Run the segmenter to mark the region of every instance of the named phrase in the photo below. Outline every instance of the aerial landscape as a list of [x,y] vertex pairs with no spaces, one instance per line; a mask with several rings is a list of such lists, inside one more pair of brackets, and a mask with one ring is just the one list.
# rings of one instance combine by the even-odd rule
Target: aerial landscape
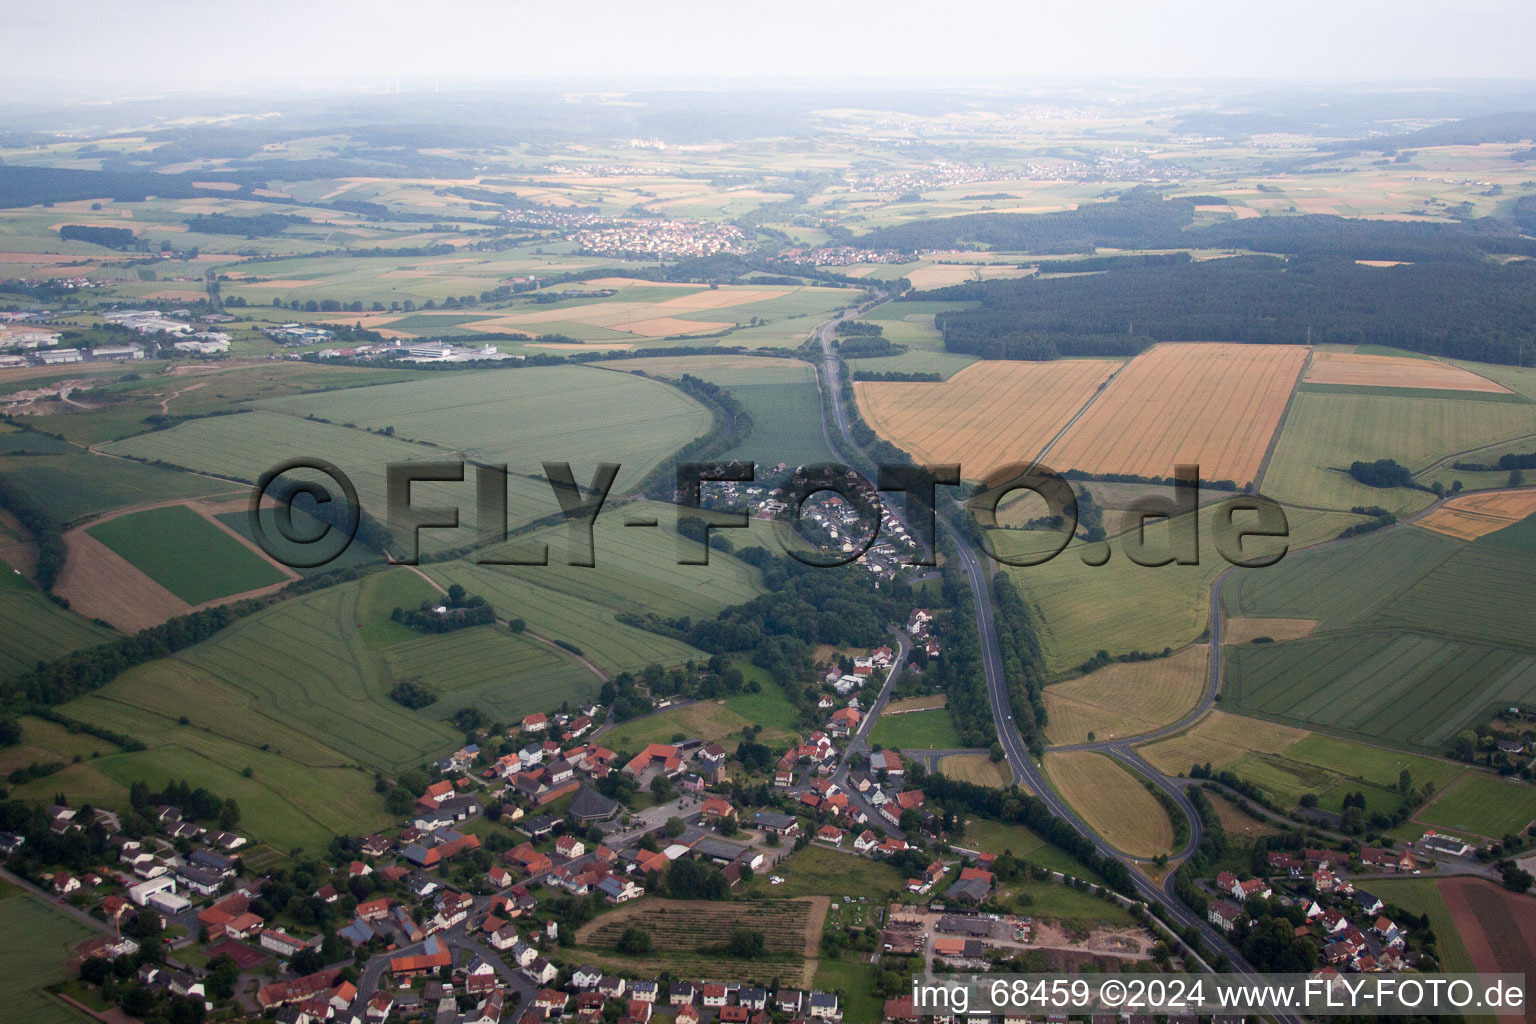
[[[1192,0],[1169,7],[1172,36],[1132,4],[1097,4],[1122,22],[1090,46],[1065,15],[986,8],[997,38],[975,39],[915,4],[725,17],[694,3],[568,5],[589,36],[549,12],[454,2],[454,29],[406,5],[273,8],[305,36],[268,65],[222,50],[249,26],[219,11],[200,24],[160,0],[143,22],[105,5],[89,27],[39,9],[18,17],[17,61],[0,79],[0,1020],[26,1021],[743,1024],[1324,1019],[1314,1006],[1000,1004],[979,1012],[923,1002],[935,977],[1305,980],[1331,992],[1369,978],[1536,976],[1536,92],[1520,50],[1536,13],[1493,3],[1509,28],[1485,49],[1394,28],[1369,56],[1350,49],[1366,8],[1297,3],[1282,27]],[[1526,1021],[1520,1001],[1387,1017]],[[165,67],[114,71],[112,53],[162,44]],[[474,68],[512,39],[519,67]],[[1277,33],[1241,61],[1223,42]],[[695,63],[654,66],[668,45]]]

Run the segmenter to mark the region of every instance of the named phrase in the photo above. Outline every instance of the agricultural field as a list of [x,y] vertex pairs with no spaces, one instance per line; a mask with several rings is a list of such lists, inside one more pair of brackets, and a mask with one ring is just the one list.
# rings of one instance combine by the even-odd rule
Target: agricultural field
[[1434,498],[1427,492],[1366,487],[1347,475],[1351,462],[1393,459],[1417,474],[1462,452],[1536,433],[1536,405],[1504,401],[1489,401],[1477,392],[1463,392],[1460,398],[1410,396],[1393,394],[1377,396],[1357,391],[1346,393],[1319,393],[1302,390],[1295,395],[1261,488],[1263,493],[1284,503],[1344,509],[1359,505],[1379,505],[1401,514],[1426,507]]
[[[1436,883],[1451,926],[1443,931],[1436,924],[1436,939],[1445,934],[1452,936],[1451,949],[1458,943],[1464,948],[1472,966],[1464,969],[1485,973],[1505,973],[1529,975],[1536,972],[1536,899],[1524,894],[1516,894],[1483,879],[1465,878],[1444,878]],[[1519,1020],[1520,1014],[1502,1016],[1500,1020]]]
[[438,701],[420,711],[427,717],[447,721],[461,708],[470,707],[482,712],[490,722],[516,721],[533,709],[575,705],[595,696],[600,682],[589,670],[562,651],[488,624],[438,636],[421,636],[389,647],[384,657],[391,679],[421,683],[440,695]]
[[1202,479],[1234,481],[1240,485],[1256,480],[1309,351],[1299,346],[1177,343],[1158,345],[1132,360],[1046,453],[1045,462],[1060,471],[1075,469],[1093,473],[1121,473],[1145,476],[1171,476],[1177,463],[1199,464]]
[[981,361],[968,366],[942,383],[861,382],[853,384],[861,415],[873,430],[923,463],[960,463],[963,477],[974,480],[1006,465],[1034,460],[1121,364],[1106,360],[1060,360],[1049,362]]
[[[0,476],[36,502],[50,509],[59,520],[68,525],[122,507],[235,492],[239,486],[227,480],[219,480],[167,468],[83,453],[52,456],[23,456],[0,458]],[[153,436],[164,437],[170,432],[163,432]]]
[[1419,526],[1462,540],[1474,540],[1536,515],[1536,490],[1510,490],[1488,493],[1468,494],[1452,499],[1419,521]]
[[108,807],[124,804],[129,786],[139,780],[156,789],[181,778],[237,801],[241,810],[240,830],[283,851],[296,847],[323,851],[334,834],[368,832],[388,823],[382,800],[374,791],[372,773],[327,744],[325,735],[306,735],[272,716],[248,693],[175,658],[134,667],[100,690],[65,705],[61,710],[73,718],[128,734],[147,745],[145,751],[105,753],[18,788],[20,794],[44,800],[61,791],[76,805],[87,801]]
[[948,710],[938,710],[911,712],[893,716],[881,715],[876,721],[869,738],[872,745],[905,750],[930,749],[955,749],[964,747]]
[[1105,755],[1089,751],[1046,753],[1043,764],[1049,781],[1067,803],[1096,831],[1117,848],[1134,856],[1148,858],[1173,851],[1174,835],[1172,823],[1162,805],[1142,784],[1141,779]]
[[[1198,514],[1200,564],[1148,566],[1132,563],[1124,554],[1132,535],[1117,534],[1124,524],[1116,513],[1105,514],[1111,557],[1105,565],[1086,564],[1101,546],[1075,542],[1045,564],[1006,569],[1034,611],[1049,673],[1061,673],[1074,669],[1102,649],[1113,655],[1136,651],[1155,652],[1200,640],[1209,623],[1211,584],[1228,565],[1216,549],[1213,524],[1219,505],[1203,507]],[[1286,542],[1254,537],[1245,542],[1244,555],[1250,558],[1275,552],[1283,543],[1291,552],[1275,566],[1238,572],[1236,579],[1269,578],[1303,556],[1295,549],[1333,537],[1360,517],[1293,509],[1287,511],[1290,536]],[[1167,520],[1152,520],[1145,526],[1144,550],[1154,558],[1169,550],[1170,525]],[[1047,535],[1030,531],[993,531],[992,538],[1000,547],[1019,538],[1040,538]],[[1241,515],[1235,518],[1240,527],[1245,521]]]
[[674,378],[686,373],[726,388],[753,419],[752,431],[743,443],[718,456],[720,460],[751,460],[757,464],[760,479],[767,476],[770,469],[782,462],[789,467],[839,461],[827,447],[821,424],[821,398],[814,366],[795,360],[726,355],[717,357],[691,356],[617,361],[603,365],[622,371],[644,369],[653,375]]
[[669,385],[637,376],[589,367],[554,366],[466,373],[442,373],[417,381],[261,401],[259,408],[300,418],[311,416],[373,430],[393,429],[393,436],[437,446],[439,459],[457,454],[478,461],[509,464],[516,473],[537,473],[541,462],[570,462],[584,480],[592,462],[620,463],[619,493],[638,484],[664,457],[710,428],[710,412]]
[[1437,951],[1441,969],[1450,972],[1474,972],[1478,969],[1467,950],[1456,922],[1446,905],[1439,880],[1424,878],[1372,880],[1370,891],[1386,904],[1399,907],[1411,913],[1429,916],[1429,927],[1435,932]]
[[6,626],[0,632],[0,680],[9,679],[35,667],[41,661],[51,661],[71,651],[107,642],[116,636],[113,632],[57,605],[4,563],[0,561],[0,615]]
[[964,755],[948,755],[939,760],[938,770],[948,777],[977,785],[1005,788],[1013,782],[1013,773],[1005,762],[994,762],[987,754],[968,754]]
[[1267,821],[1244,812],[1240,806],[1214,790],[1205,795],[1229,839],[1241,845],[1251,846],[1257,839],[1279,833],[1280,829]]
[[1198,704],[1209,675],[1209,645],[1194,645],[1164,659],[1112,664],[1080,678],[1047,686],[1043,694],[1047,715],[1046,740],[1052,744],[1072,744],[1142,733],[1173,723]]
[[1456,832],[1467,832],[1497,840],[1506,834],[1522,834],[1536,819],[1536,788],[1526,784],[1481,773],[1467,772],[1452,786],[1416,813],[1415,820]]
[[1431,359],[1325,351],[1316,351],[1302,380],[1308,383],[1365,387],[1380,387],[1500,393],[1510,393],[1507,387],[1454,364]]
[[1274,723],[1244,718],[1213,709],[1188,729],[1175,736],[1137,747],[1138,753],[1158,770],[1168,775],[1188,774],[1191,766],[1209,764],[1217,770],[1230,766],[1251,751],[1278,753],[1306,737],[1309,733]]
[[33,1024],[77,1024],[91,1019],[88,1015],[69,1006],[47,991],[48,987],[72,977],[68,965],[78,945],[97,934],[57,909],[51,908],[37,897],[12,890],[0,900],[0,954],[7,966],[0,984],[0,1001],[16,1019]]
[[121,515],[88,528],[87,532],[189,605],[196,605],[286,582],[288,576],[244,544],[186,505],[173,505]]
[[57,761],[70,762],[77,756],[83,759],[97,757],[118,751],[116,745],[83,732],[74,732],[54,722],[31,716],[22,716],[18,721],[22,735],[20,743],[0,750],[0,776],[33,763],[46,764]]
[[1273,617],[1240,617],[1224,619],[1222,623],[1222,641],[1224,645],[1240,645],[1256,642],[1296,640],[1310,635],[1320,624],[1313,619]]

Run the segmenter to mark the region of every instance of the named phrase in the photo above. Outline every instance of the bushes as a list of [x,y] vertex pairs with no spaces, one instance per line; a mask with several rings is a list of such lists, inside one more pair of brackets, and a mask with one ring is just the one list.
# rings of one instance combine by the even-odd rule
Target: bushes
[[37,550],[34,577],[39,587],[46,592],[50,592],[64,566],[67,553],[63,538],[62,524],[46,509],[34,503],[30,497],[10,485],[6,480],[0,478],[0,507],[10,512],[31,535]]

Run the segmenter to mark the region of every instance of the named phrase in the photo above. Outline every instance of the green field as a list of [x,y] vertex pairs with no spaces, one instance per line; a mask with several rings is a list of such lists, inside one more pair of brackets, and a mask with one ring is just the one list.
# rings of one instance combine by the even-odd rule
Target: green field
[[[602,745],[618,751],[635,752],[650,743],[670,743],[678,735],[710,742],[719,741],[732,753],[744,727],[755,725],[764,726],[757,740],[764,743],[787,742],[792,735],[788,728],[795,716],[795,710],[778,686],[770,680],[759,679],[760,691],[756,693],[740,693],[718,701],[703,701],[663,711],[620,724],[600,734]],[[749,680],[753,678],[752,665],[741,665]]]
[[1527,702],[1536,696],[1536,659],[1506,649],[1412,633],[1375,631],[1229,649],[1226,653],[1224,707],[1297,725],[1313,725],[1366,738],[1380,738],[1440,753],[1459,731],[1482,720],[1492,706]]
[[104,643],[116,636],[113,632],[66,610],[54,603],[4,563],[0,561],[0,617],[6,625],[0,632],[0,680],[4,680],[36,667],[39,661],[51,661],[71,651]]
[[874,1024],[881,1019],[883,1000],[874,990],[874,977],[869,965],[854,959],[836,960],[823,956],[818,962],[813,984],[817,991],[839,993],[839,1008],[843,1020],[853,1024]]
[[31,895],[10,895],[0,901],[0,954],[6,966],[0,977],[0,1000],[13,1020],[30,1024],[78,1024],[91,1018],[63,1003],[46,991],[47,987],[65,980],[70,976],[67,965],[77,945],[97,934],[83,925]]
[[870,738],[872,744],[890,748],[909,749],[957,749],[965,746],[955,729],[951,715],[946,709],[881,715],[874,725]]
[[83,761],[17,790],[23,795],[46,800],[61,791],[75,803],[87,801],[110,807],[123,805],[130,784],[142,780],[157,789],[173,779],[184,779],[238,802],[242,813],[238,829],[283,851],[298,846],[323,850],[334,834],[368,832],[388,823],[381,798],[373,791],[372,773],[328,743],[322,729],[307,735],[257,703],[250,693],[175,658],[132,668],[104,688],[63,707],[70,717],[129,734],[148,746],[145,751],[110,753]]
[[489,721],[513,722],[535,709],[575,706],[596,696],[600,682],[591,671],[565,653],[495,626],[479,626],[439,636],[424,636],[389,647],[384,660],[393,679],[421,682],[440,694],[438,702],[420,710],[422,715],[446,721],[460,708],[472,707],[484,713]]
[[1443,828],[1468,832],[1495,839],[1507,834],[1521,834],[1536,818],[1536,787],[1483,774],[1469,772],[1460,778],[1455,785],[1419,812],[1415,819]]
[[[1215,549],[1211,526],[1215,506],[1205,506],[1200,513],[1200,565],[1141,566],[1133,563],[1124,555],[1124,538],[1116,536],[1122,515],[1111,511],[1105,514],[1112,553],[1109,563],[1090,567],[1082,559],[1084,545],[1076,542],[1046,564],[1007,569],[1035,612],[1049,672],[1070,670],[1104,648],[1112,655],[1132,651],[1160,651],[1165,647],[1178,647],[1198,638],[1208,625],[1211,584],[1227,564]],[[1332,537],[1359,518],[1345,514],[1289,509],[1290,548]],[[1146,527],[1147,544],[1152,553],[1162,549],[1167,531],[1166,521],[1155,521]],[[1039,542],[1039,532],[999,531],[999,543]],[[1292,554],[1273,567],[1237,573],[1241,577],[1263,577],[1299,557]]]
[[1301,640],[1227,648],[1224,696],[1234,710],[1366,738],[1379,738],[1439,753],[1457,733],[1481,721],[1492,707],[1536,699],[1536,656],[1528,624],[1536,619],[1536,597],[1524,583],[1536,569],[1535,526],[1523,522],[1468,543],[1414,527],[1397,527],[1335,545],[1299,553],[1266,570],[1240,576],[1223,592],[1227,609],[1242,615],[1318,619],[1318,632]]
[[710,428],[709,411],[668,384],[592,367],[559,366],[469,373],[440,373],[422,380],[315,395],[300,395],[260,402],[261,408],[301,418],[311,415],[372,429],[393,428],[397,437],[430,442],[444,449],[439,458],[455,451],[477,461],[507,463],[520,472],[535,472],[542,462],[570,462],[580,479],[589,480],[594,462],[616,462],[623,467],[617,488],[634,487],[667,455]]
[[288,578],[264,559],[187,506],[174,505],[122,515],[90,528],[86,531],[178,597],[194,606],[217,599],[284,582]]
[[[308,558],[311,554],[303,545],[290,542],[280,532],[272,505],[264,505],[259,512],[264,538],[275,558],[284,564]],[[302,576],[309,576],[381,562],[383,556],[362,544],[351,544],[336,558],[320,566],[293,568]],[[254,543],[260,543],[251,529],[248,511],[221,513],[214,517],[244,538]],[[292,509],[293,529],[303,537],[318,537],[325,527],[321,522],[299,509]]]
[[1431,930],[1435,933],[1439,961],[1441,971],[1472,973],[1476,968],[1460,937],[1456,925],[1444,903],[1435,881],[1431,879],[1383,879],[1370,882],[1370,891],[1385,903],[1399,907],[1411,913],[1429,916]]
[[1285,503],[1343,509],[1358,505],[1380,505],[1400,513],[1425,507],[1432,499],[1426,492],[1365,487],[1344,472],[1353,461],[1391,458],[1417,473],[1441,458],[1503,440],[1536,433],[1536,405],[1470,400],[1301,392],[1294,397],[1260,490],[1267,495]]
[[0,459],[0,475],[66,524],[124,506],[198,497],[238,490],[238,485],[161,467],[84,453],[53,456],[18,456]]
[[[768,871],[758,872],[751,881],[742,883],[736,890],[750,898],[760,897],[787,898],[811,895],[825,895],[839,901],[845,896],[855,899],[864,898],[872,902],[883,901],[905,895],[905,877],[893,867],[885,863],[811,843]],[[769,873],[784,878],[783,884],[772,885],[768,878]]]

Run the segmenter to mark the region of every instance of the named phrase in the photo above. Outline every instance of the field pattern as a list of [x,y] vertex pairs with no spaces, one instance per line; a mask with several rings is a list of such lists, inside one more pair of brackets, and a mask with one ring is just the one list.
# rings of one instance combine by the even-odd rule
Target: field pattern
[[[67,525],[121,507],[235,491],[238,485],[159,466],[147,465],[85,453],[65,455],[0,458],[0,475]],[[150,436],[162,438],[173,432],[160,432]]]
[[[1506,891],[1485,880],[1469,878],[1445,878],[1436,881],[1451,926],[1442,932],[1435,918],[1436,938],[1447,932],[1457,937],[1457,944],[1465,948],[1471,966],[1462,969],[1490,973],[1536,974],[1536,902],[1531,897]],[[1528,1015],[1508,1014],[1497,1018],[1502,1022],[1518,1023]]]
[[1358,505],[1380,505],[1400,513],[1425,507],[1433,496],[1421,491],[1372,488],[1358,483],[1346,474],[1351,462],[1390,458],[1418,473],[1438,460],[1475,448],[1536,433],[1536,404],[1356,394],[1301,393],[1295,396],[1263,483],[1262,492],[1282,502],[1342,509]]
[[0,680],[8,679],[36,667],[39,661],[51,661],[71,651],[107,642],[116,635],[83,617],[61,608],[4,564],[0,562],[0,616],[6,627],[0,630]]
[[1046,462],[1059,471],[1074,469],[1095,473],[1121,473],[1148,476],[1172,476],[1176,463],[1198,463],[1203,479],[1236,481],[1240,486],[1255,479],[1309,351],[1301,346],[1175,343],[1159,345],[1134,359],[1046,454]]
[[669,385],[637,376],[586,367],[555,366],[461,374],[443,373],[422,380],[313,395],[298,395],[259,403],[262,408],[301,418],[310,415],[373,429],[393,427],[397,436],[432,443],[475,460],[507,463],[522,472],[536,471],[542,461],[570,462],[583,479],[594,462],[615,462],[624,467],[618,487],[634,486],[667,455],[709,428],[710,416],[706,409]]
[[966,479],[979,479],[992,470],[1011,463],[1032,461],[1121,364],[1104,360],[1059,360],[1048,362],[983,361],[968,366],[942,383],[858,382],[853,387],[862,417],[876,432],[923,463],[959,463]]
[[1509,389],[1495,382],[1463,368],[1437,360],[1327,351],[1314,352],[1314,356],[1303,379],[1309,383],[1361,386],[1412,388],[1508,393]]
[[1045,771],[1052,785],[1092,828],[1119,849],[1134,856],[1149,858],[1172,851],[1174,832],[1167,813],[1157,799],[1146,790],[1139,779],[1106,755],[1088,751],[1046,753],[1044,760]]
[[1465,495],[1452,499],[1419,521],[1422,527],[1462,540],[1474,540],[1536,515],[1536,489],[1503,491]]
[[0,1001],[17,1020],[33,1024],[77,1024],[90,1018],[57,999],[45,989],[70,977],[68,965],[77,945],[96,934],[61,911],[50,907],[30,894],[12,894],[0,900],[0,954],[7,966],[0,984]]
[[1047,713],[1046,739],[1053,744],[1074,744],[1145,732],[1174,722],[1197,704],[1203,692],[1209,669],[1209,645],[1194,645],[1167,658],[1109,665],[1078,679],[1046,686],[1043,694]]
[[1363,737],[1377,737],[1438,752],[1460,731],[1471,726],[1495,705],[1525,702],[1536,695],[1536,659],[1502,648],[1411,633],[1381,631],[1333,638],[1311,638],[1290,643],[1228,648],[1224,688],[1230,708],[1298,725],[1312,725]]
[[119,516],[88,529],[89,533],[188,604],[194,605],[285,582],[289,577],[189,507],[174,505]]

